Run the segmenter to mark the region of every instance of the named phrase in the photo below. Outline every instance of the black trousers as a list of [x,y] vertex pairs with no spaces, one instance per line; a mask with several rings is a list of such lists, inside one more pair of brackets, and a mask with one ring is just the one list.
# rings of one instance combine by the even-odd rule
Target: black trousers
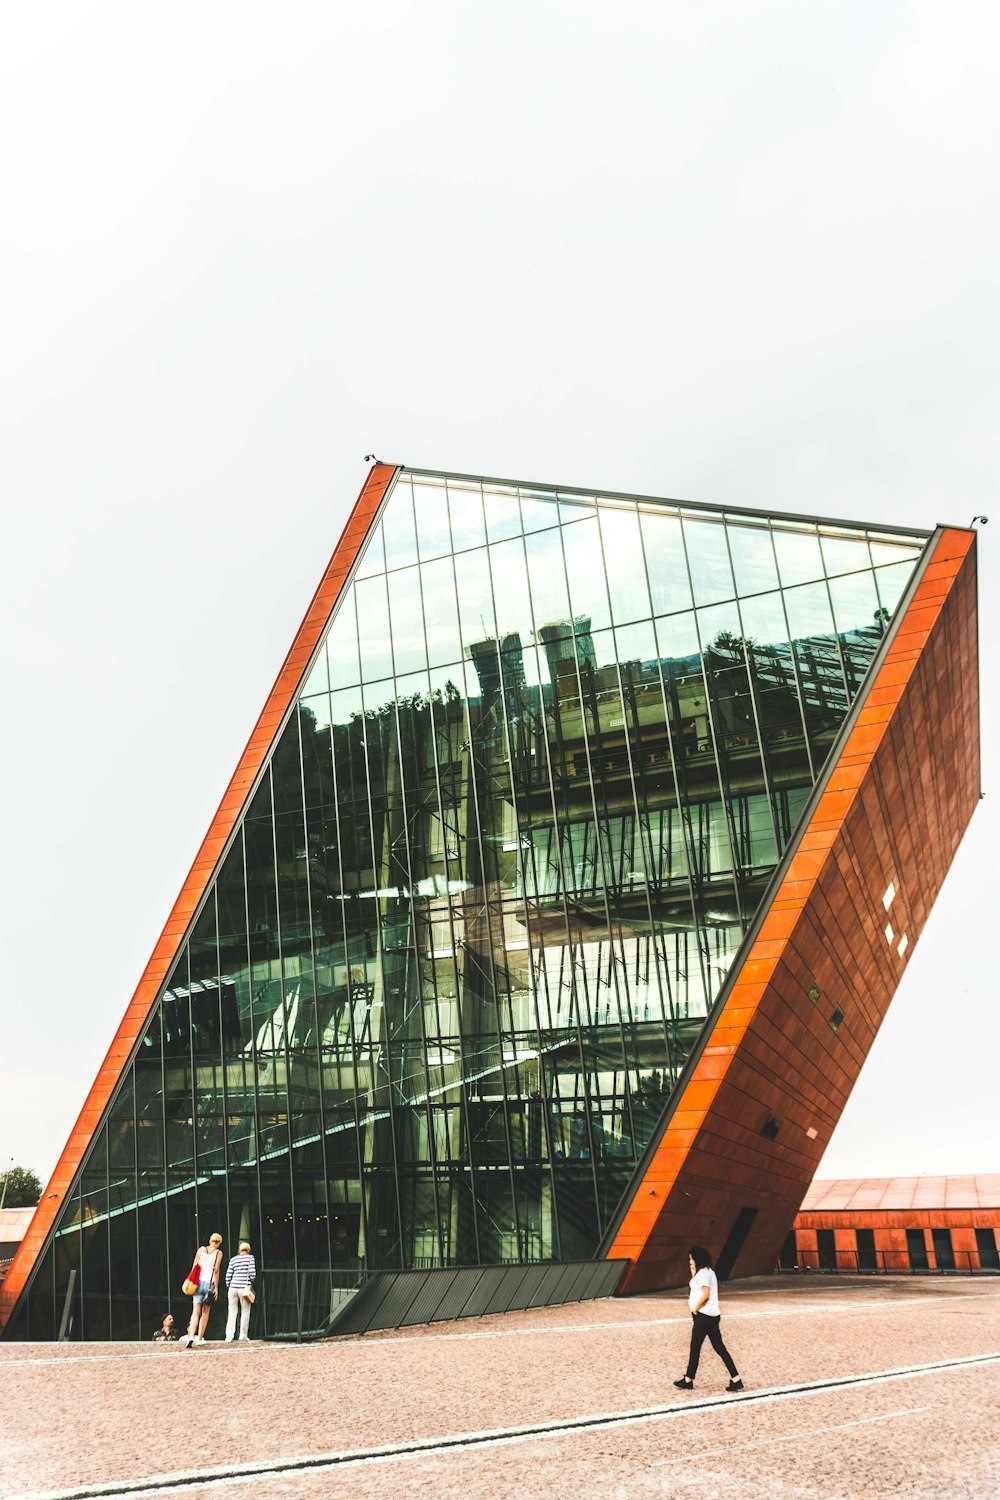
[[721,1317],[698,1312],[694,1314],[689,1359],[686,1374],[689,1379],[693,1380],[697,1372],[703,1341],[708,1338],[713,1348],[725,1364],[731,1378],[737,1377],[737,1368],[722,1339],[720,1328]]

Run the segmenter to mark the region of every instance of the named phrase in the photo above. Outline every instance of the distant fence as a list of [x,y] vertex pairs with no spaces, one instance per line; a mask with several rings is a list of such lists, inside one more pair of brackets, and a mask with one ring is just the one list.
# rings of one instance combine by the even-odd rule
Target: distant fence
[[789,1263],[784,1257],[775,1268],[780,1274],[806,1274],[810,1273],[864,1275],[902,1274],[925,1275],[969,1274],[991,1276],[1000,1276],[1000,1266],[983,1266],[977,1252],[956,1250],[942,1263],[930,1264],[929,1258],[922,1263],[913,1264],[905,1251],[877,1251],[867,1254],[838,1249],[833,1256],[822,1258],[817,1251],[801,1252],[796,1263]]

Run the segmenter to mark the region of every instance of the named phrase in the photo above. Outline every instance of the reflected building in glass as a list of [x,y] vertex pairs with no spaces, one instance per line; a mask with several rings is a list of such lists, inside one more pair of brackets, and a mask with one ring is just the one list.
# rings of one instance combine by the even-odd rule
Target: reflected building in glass
[[309,1276],[350,1285],[376,1271],[578,1260],[608,1254],[640,1195],[656,1196],[649,1171],[728,990],[760,933],[761,914],[879,663],[938,536],[376,467],[256,735],[257,751],[234,781],[140,992],[56,1177],[57,1206],[39,1221],[5,1292],[10,1337],[135,1338],[155,1325],[210,1231],[252,1241],[276,1329]]

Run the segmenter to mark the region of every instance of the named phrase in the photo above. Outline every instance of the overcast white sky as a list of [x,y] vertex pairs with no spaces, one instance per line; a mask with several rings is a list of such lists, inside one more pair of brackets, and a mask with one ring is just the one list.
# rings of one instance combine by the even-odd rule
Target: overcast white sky
[[0,33],[0,275],[2,474],[0,649],[4,815],[0,900],[0,1154],[49,1174],[363,480],[365,452],[411,464],[926,527],[995,512],[980,547],[984,781],[987,791],[820,1171],[822,1176],[998,1170],[997,855],[998,458],[1000,18],[996,5],[869,0],[671,0],[671,4],[569,0],[467,4],[48,3],[5,7]]

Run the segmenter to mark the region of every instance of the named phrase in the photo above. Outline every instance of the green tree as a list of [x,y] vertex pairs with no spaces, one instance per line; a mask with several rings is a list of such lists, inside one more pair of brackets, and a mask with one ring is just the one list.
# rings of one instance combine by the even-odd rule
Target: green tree
[[42,1190],[42,1184],[38,1176],[31,1170],[20,1166],[14,1165],[0,1175],[0,1205],[6,1208],[23,1207],[34,1207],[39,1201]]

